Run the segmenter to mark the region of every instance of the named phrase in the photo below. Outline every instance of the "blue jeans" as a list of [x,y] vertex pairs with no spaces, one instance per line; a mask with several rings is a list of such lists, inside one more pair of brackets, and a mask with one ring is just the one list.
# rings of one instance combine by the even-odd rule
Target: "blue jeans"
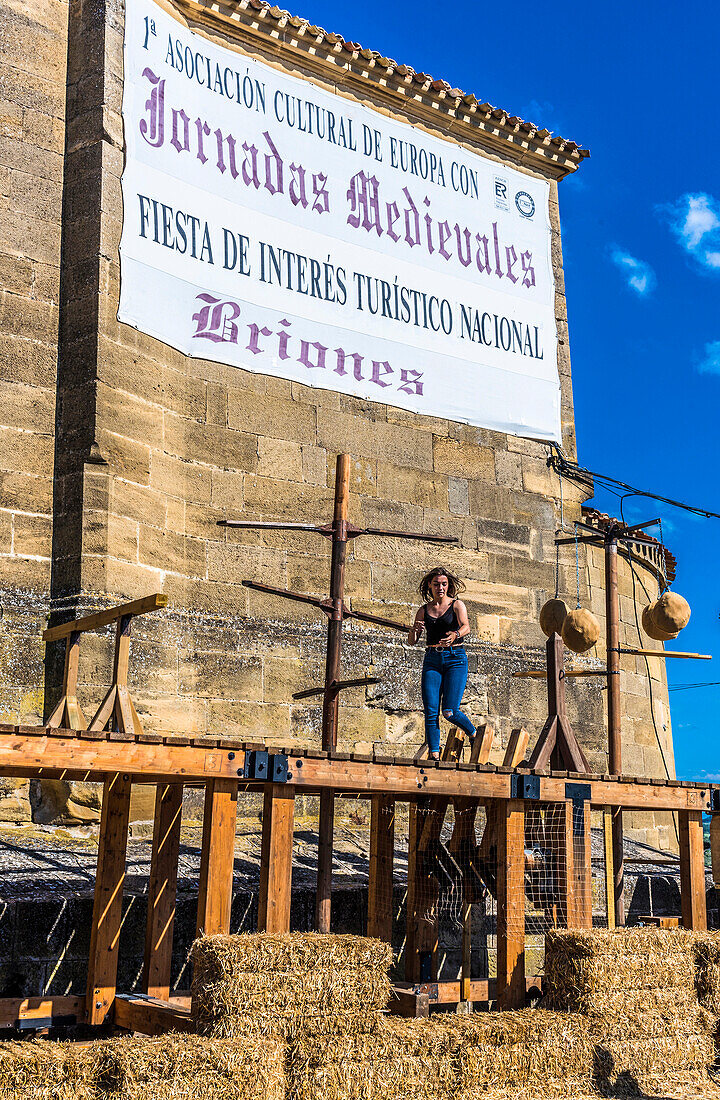
[[425,736],[430,752],[440,752],[440,733],[439,720],[441,705],[443,716],[470,736],[475,735],[475,728],[468,718],[459,708],[467,682],[468,670],[467,654],[461,645],[445,649],[426,649],[422,671],[421,684],[423,704],[425,713]]

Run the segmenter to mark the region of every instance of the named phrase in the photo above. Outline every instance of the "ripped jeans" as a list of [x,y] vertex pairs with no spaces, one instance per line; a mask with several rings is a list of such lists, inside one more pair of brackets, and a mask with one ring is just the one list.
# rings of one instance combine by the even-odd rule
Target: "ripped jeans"
[[466,715],[459,709],[467,681],[468,671],[467,655],[462,645],[445,649],[426,649],[423,664],[421,682],[422,696],[425,715],[425,736],[430,752],[440,752],[440,733],[439,720],[441,705],[443,716],[470,736],[474,736],[475,728]]

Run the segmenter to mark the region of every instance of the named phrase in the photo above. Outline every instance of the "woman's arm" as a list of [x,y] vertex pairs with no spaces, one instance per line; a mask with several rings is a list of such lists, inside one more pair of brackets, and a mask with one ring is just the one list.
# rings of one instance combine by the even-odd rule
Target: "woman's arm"
[[424,616],[425,609],[422,607],[417,611],[413,625],[409,631],[407,640],[410,645],[414,645],[422,634],[425,625]]
[[462,601],[456,599],[455,604],[455,613],[459,625],[457,630],[450,631],[442,638],[440,643],[443,647],[447,647],[455,645],[464,637],[470,633],[470,627],[466,607]]

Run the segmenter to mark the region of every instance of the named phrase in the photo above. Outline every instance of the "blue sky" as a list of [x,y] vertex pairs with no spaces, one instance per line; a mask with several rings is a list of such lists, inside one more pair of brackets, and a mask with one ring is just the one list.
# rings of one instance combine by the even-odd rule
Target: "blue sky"
[[[715,6],[691,0],[683,4],[607,3],[600,9],[565,1],[540,5],[522,0],[495,9],[448,8],[446,22],[440,4],[395,5],[373,0],[354,5],[309,0],[294,13],[462,89],[590,148],[591,158],[559,186],[580,464],[652,491],[720,512],[717,415],[720,404],[720,167],[718,155],[717,66],[718,19]],[[626,499],[625,516],[633,522],[662,515],[665,540],[679,560],[675,589],[685,595],[694,611],[675,648],[718,654],[712,662],[668,661],[671,687],[720,680],[720,520],[703,520],[651,501]],[[671,692],[677,773],[680,778],[720,777],[720,757],[715,728],[720,699],[719,686]],[[617,515],[618,501],[597,493],[594,504]]]

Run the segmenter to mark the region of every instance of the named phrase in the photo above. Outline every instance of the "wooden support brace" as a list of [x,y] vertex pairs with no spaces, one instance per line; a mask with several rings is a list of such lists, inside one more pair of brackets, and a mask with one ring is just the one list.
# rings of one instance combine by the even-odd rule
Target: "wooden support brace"
[[116,989],[119,939],[122,917],[122,907],[131,789],[130,775],[117,774],[104,783],[89,958],[86,1003],[87,1023],[97,1025],[102,1024],[112,1006]]
[[496,804],[495,818],[497,829],[498,857],[497,876],[497,998],[499,1007],[505,1009],[523,1008],[525,1001],[525,906],[524,883],[524,803],[520,800],[506,800]]
[[592,882],[591,859],[591,807],[589,802],[571,804],[573,811],[573,912],[574,927],[587,930],[592,930]]
[[290,928],[292,863],[295,787],[283,784],[271,784],[265,789],[263,814],[258,929],[263,932],[274,933],[288,932]]
[[390,795],[374,794],[371,801],[371,819],[367,935],[378,938],[388,943],[392,942],[393,893],[394,831],[395,817],[395,801]]
[[238,782],[230,779],[214,779],[207,782],[204,810],[202,847],[197,918],[197,934],[210,935],[229,932],[231,912]]
[[405,957],[405,971],[406,981],[437,980],[438,929],[435,914],[438,887],[436,877],[421,872],[423,861],[420,842],[434,799],[422,798],[416,803],[411,803],[409,810],[407,918]]
[[148,906],[142,987],[146,994],[165,1001],[169,998],[178,867],[183,791],[183,785],[179,783],[157,785],[156,793],[153,840],[148,895]]
[[87,722],[77,699],[77,682],[79,666],[79,650],[80,634],[76,630],[66,636],[65,657],[62,696],[45,724],[49,728],[66,728],[83,730],[87,729]]
[[689,930],[704,931],[707,927],[702,811],[681,811],[678,816],[680,849],[681,905],[683,927]]

